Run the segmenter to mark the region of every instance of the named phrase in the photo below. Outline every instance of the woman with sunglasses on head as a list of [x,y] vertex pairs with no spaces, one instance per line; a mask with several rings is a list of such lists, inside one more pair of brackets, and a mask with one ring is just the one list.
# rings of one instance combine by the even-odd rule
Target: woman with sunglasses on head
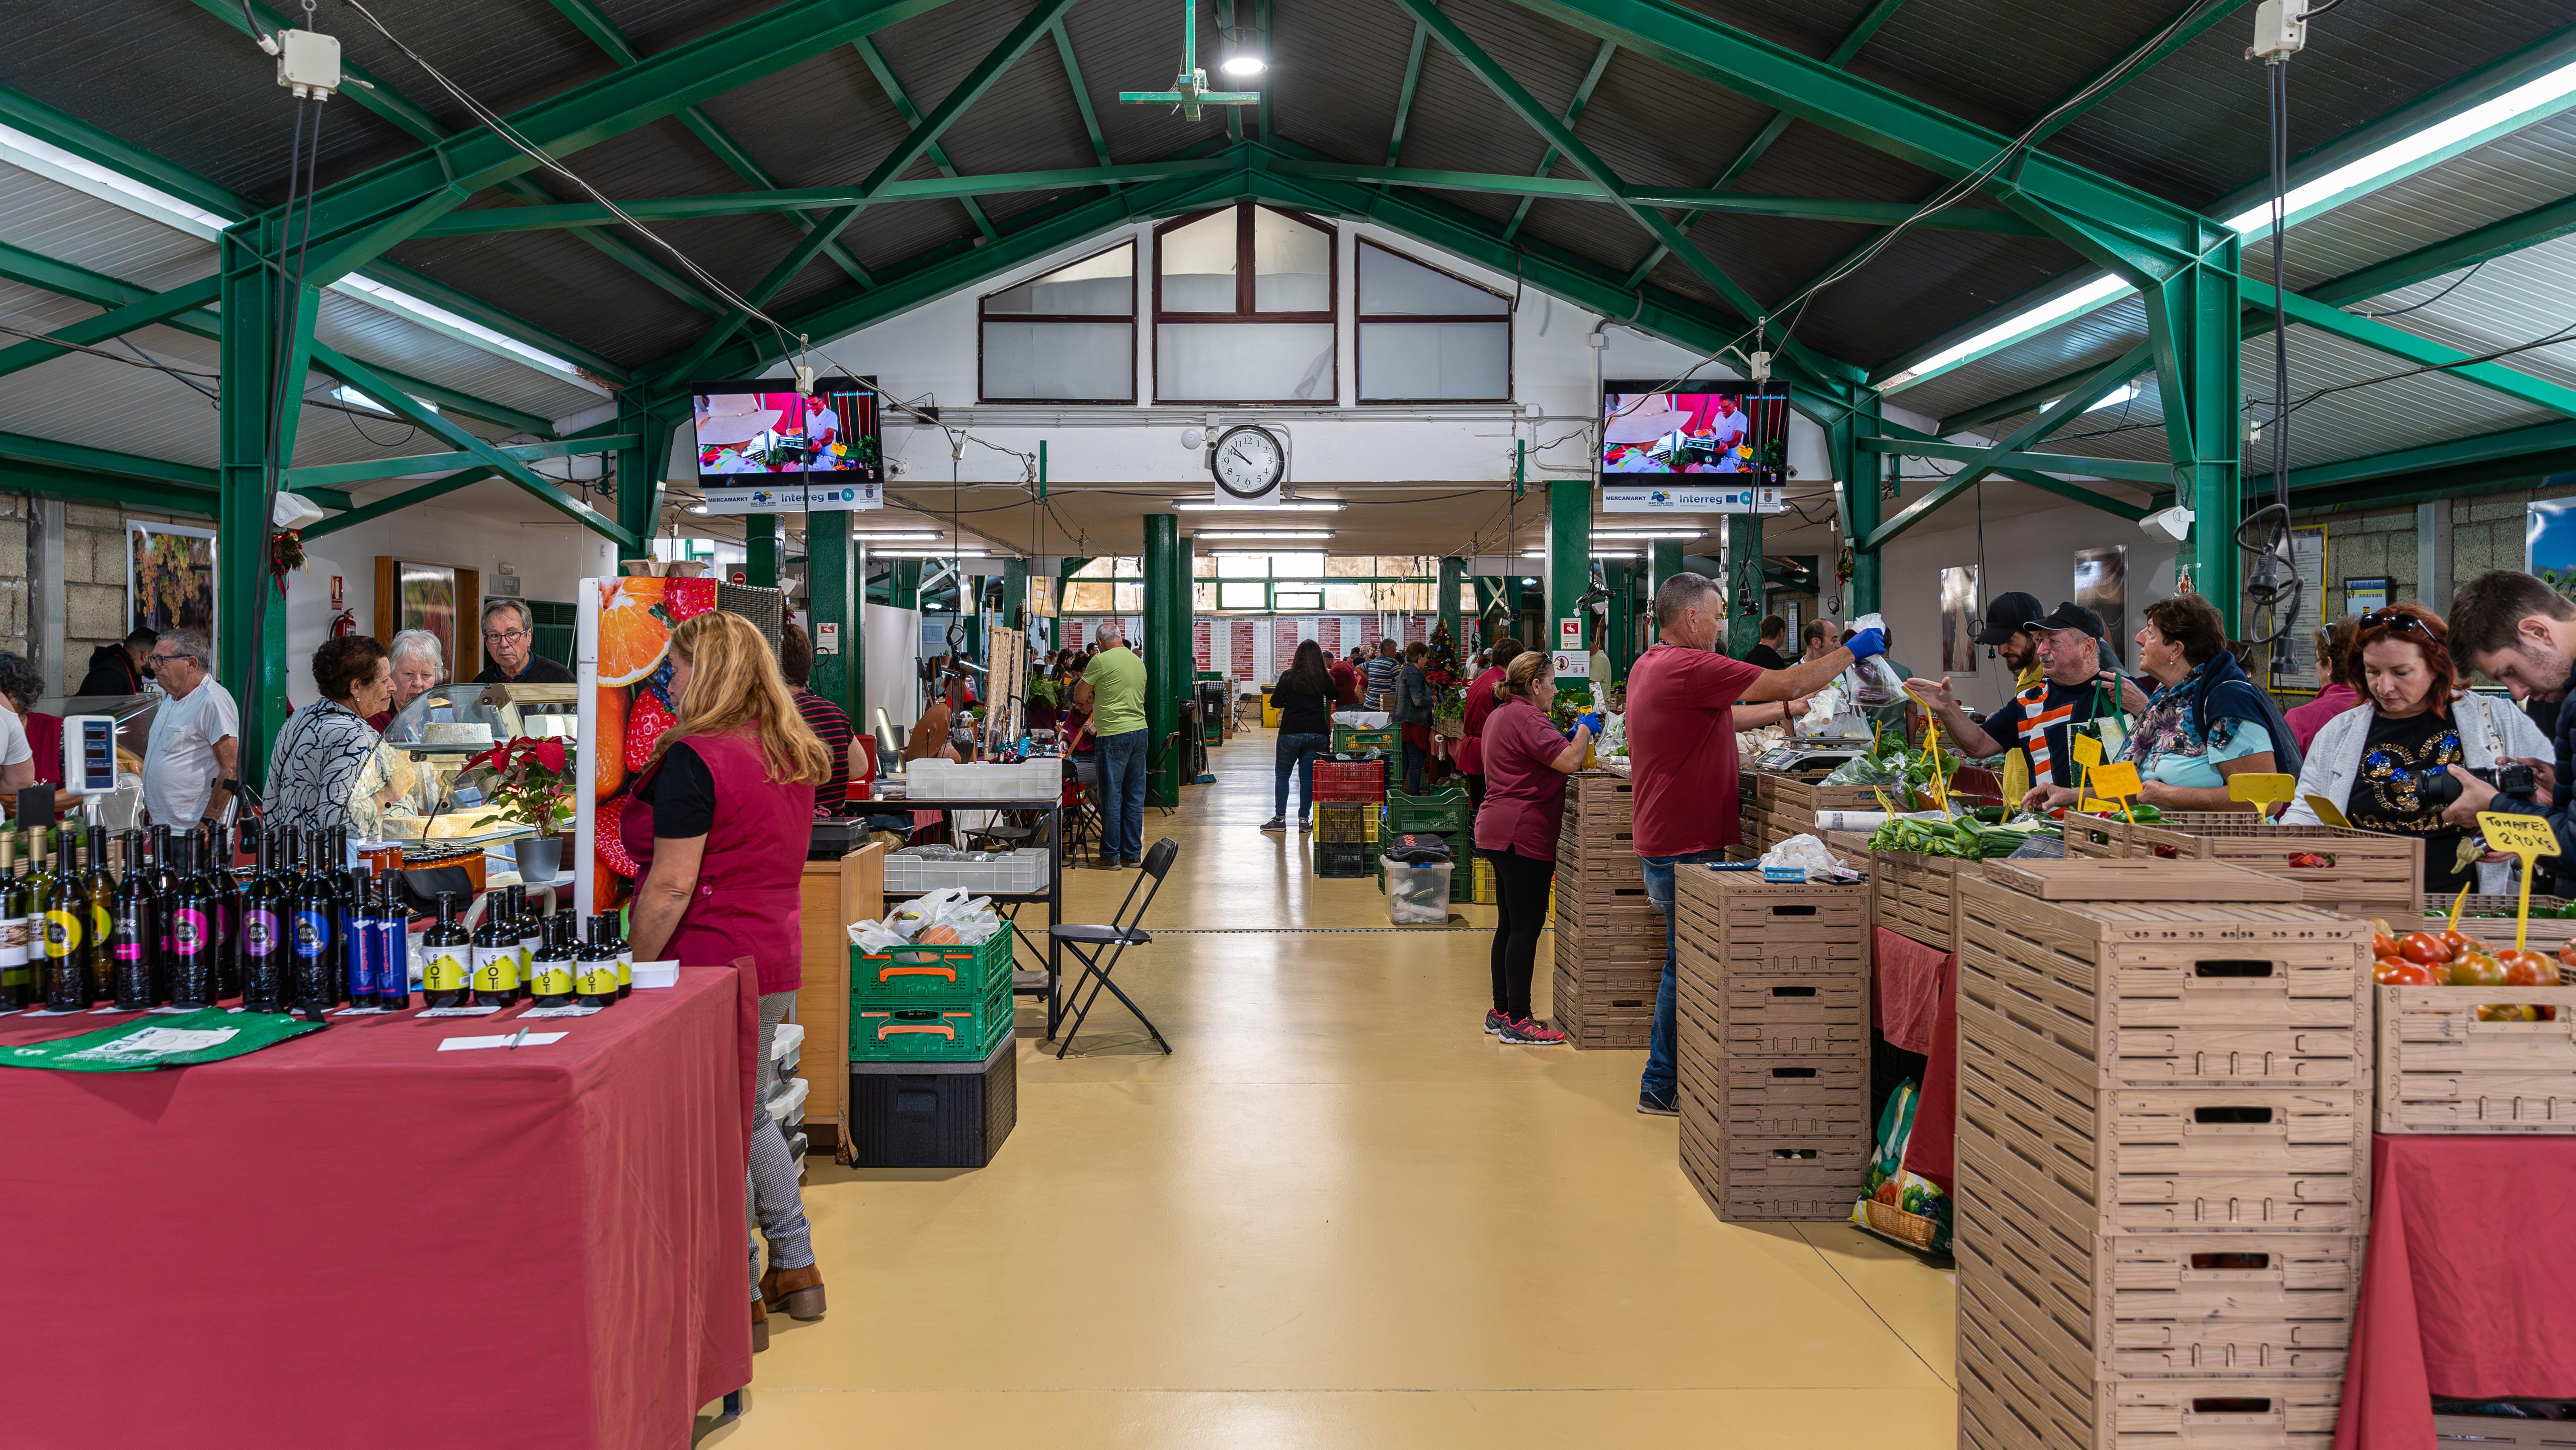
[[2485,770],[2502,759],[2532,762],[2541,778],[2539,799],[2550,799],[2554,749],[2521,711],[2460,687],[2444,623],[2421,605],[2401,602],[2359,617],[2343,673],[2358,677],[2368,699],[2327,722],[2316,734],[2284,823],[2317,824],[2320,818],[2306,800],[2311,793],[2333,804],[2355,828],[2383,833],[2418,835],[2426,839],[2425,884],[2427,894],[2449,896],[2480,875],[2482,890],[2506,890],[2505,867],[2472,873],[2480,857],[2462,858],[2461,846],[2473,833],[2441,821],[2450,792],[2429,801],[2419,787],[2423,775],[2447,775],[2449,765]]

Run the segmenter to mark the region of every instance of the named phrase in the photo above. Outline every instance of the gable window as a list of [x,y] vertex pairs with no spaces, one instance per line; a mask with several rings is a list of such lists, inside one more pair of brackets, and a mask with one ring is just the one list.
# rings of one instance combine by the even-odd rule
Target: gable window
[[1511,302],[1506,296],[1362,238],[1357,244],[1357,397],[1361,402],[1509,401],[1512,384]]
[[1332,228],[1298,215],[1252,202],[1172,221],[1156,228],[1155,329],[1156,402],[1333,403],[1338,397],[1335,320],[1337,269]]
[[980,395],[985,401],[1133,403],[1135,394],[1136,245],[1132,239],[980,299]]

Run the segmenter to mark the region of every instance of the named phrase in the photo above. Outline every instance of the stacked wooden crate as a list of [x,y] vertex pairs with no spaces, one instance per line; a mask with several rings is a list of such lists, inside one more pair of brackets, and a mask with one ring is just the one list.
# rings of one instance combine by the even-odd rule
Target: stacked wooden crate
[[2091,858],[2213,860],[2261,873],[2297,888],[2288,899],[2324,911],[2399,921],[2416,913],[2424,891],[2424,837],[2372,833],[2346,827],[2279,825],[2259,820],[2249,812],[2169,813],[2156,822],[2133,824],[2114,817],[2070,818],[2064,833],[2066,856]]
[[1869,917],[1864,890],[1854,883],[1767,883],[1758,872],[1682,865],[1676,869],[1676,1037],[1681,1159],[1686,1175],[1723,1221],[1836,1221],[1847,1219],[1865,1184],[1869,1151]]
[[1759,853],[1795,835],[1816,833],[1819,809],[1881,810],[1878,793],[1869,786],[1823,784],[1824,768],[1798,773],[1748,771],[1743,776],[1751,785],[1749,801],[1739,795],[1743,843]]
[[[2376,1128],[2392,1134],[2576,1134],[2576,994],[2576,985],[2538,987],[2376,986]],[[2516,1016],[2526,1006],[2538,1012]]]
[[1958,879],[1976,873],[1981,863],[1961,858],[1896,851],[1871,852],[1869,866],[1875,891],[1875,925],[1946,952],[1955,948]]
[[1625,775],[1588,771],[1569,780],[1556,860],[1551,1021],[1580,1049],[1641,1048],[1648,1043],[1666,943],[1666,920],[1648,901],[1633,841],[1633,788]]
[[2280,890],[2269,878],[2204,861],[2110,863],[1997,861],[1960,884],[1956,1237],[1962,1446],[2115,1446],[2157,1442],[2325,1448],[2333,1436],[2367,1217],[2369,1170],[2369,925],[2303,907],[2268,904]]

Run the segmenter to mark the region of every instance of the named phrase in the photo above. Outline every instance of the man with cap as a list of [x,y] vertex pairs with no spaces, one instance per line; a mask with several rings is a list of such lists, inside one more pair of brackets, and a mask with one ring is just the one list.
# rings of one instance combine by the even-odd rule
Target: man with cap
[[2026,690],[2040,682],[2043,674],[2038,662],[2036,641],[2026,632],[2045,613],[2040,600],[2030,593],[2015,591],[1995,596],[1986,609],[1984,627],[1974,637],[1975,644],[1993,647],[1998,658],[2015,673],[2015,690]]
[[1907,685],[1939,719],[1946,735],[1970,756],[1994,755],[2017,746],[2028,751],[2034,787],[2075,784],[2075,767],[2070,745],[2071,734],[2102,735],[2098,721],[2117,721],[2120,734],[2104,739],[2106,759],[2114,755],[2125,728],[2127,682],[2116,672],[2100,669],[2096,648],[2104,633],[2094,612],[2069,602],[2025,626],[2042,674],[2035,684],[2017,689],[2011,699],[1979,725],[1968,720],[1947,679],[1917,678]]

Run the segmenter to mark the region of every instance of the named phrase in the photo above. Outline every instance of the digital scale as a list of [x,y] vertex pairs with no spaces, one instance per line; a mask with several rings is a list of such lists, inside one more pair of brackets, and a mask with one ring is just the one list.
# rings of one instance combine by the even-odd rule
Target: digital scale
[[1785,744],[1768,750],[1754,761],[1755,768],[1776,773],[1801,773],[1818,770],[1829,770],[1866,753],[1864,745]]

